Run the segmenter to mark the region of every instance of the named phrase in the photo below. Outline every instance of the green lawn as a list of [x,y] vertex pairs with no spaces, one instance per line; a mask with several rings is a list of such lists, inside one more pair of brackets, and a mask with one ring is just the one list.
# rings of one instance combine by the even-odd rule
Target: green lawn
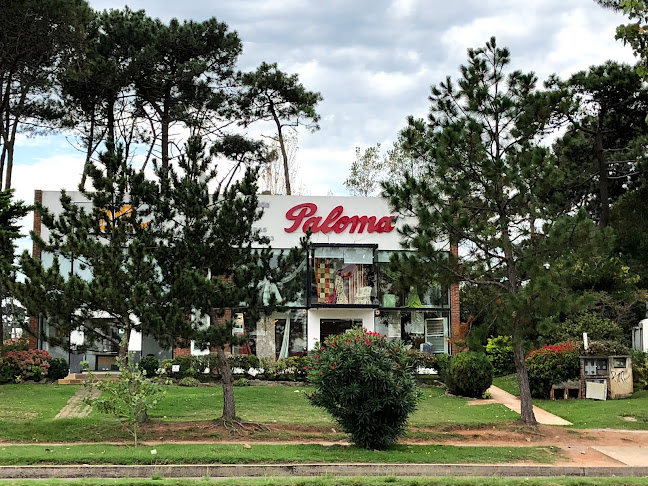
[[0,438],[10,441],[41,442],[98,441],[109,439],[128,439],[128,435],[124,432],[116,419],[93,411],[89,417],[81,419],[53,419],[80,387],[79,386],[50,384],[46,385],[25,384],[0,385],[0,406],[2,410],[0,417]]
[[[70,385],[50,385],[18,384],[0,386],[0,402],[8,413],[0,414],[0,438],[10,441],[31,442],[59,442],[121,440],[130,439],[115,418],[93,411],[88,418],[53,420],[55,416],[79,387]],[[283,424],[329,426],[334,427],[334,423],[324,411],[309,404],[305,396],[309,389],[302,387],[274,386],[235,387],[237,413],[243,420],[269,424]],[[423,388],[418,411],[411,416],[410,425],[418,427],[488,424],[517,419],[517,414],[498,404],[469,406],[467,399],[445,396],[443,390],[436,388]],[[168,386],[166,398],[150,413],[152,420],[167,422],[190,421],[209,421],[219,417],[222,409],[222,390],[220,386],[191,388]],[[265,439],[272,439],[271,435],[265,434]]]
[[94,479],[72,480],[0,480],[0,486],[62,486],[66,485],[79,486],[219,486],[225,484],[232,486],[389,486],[517,486],[521,484],[529,486],[648,486],[648,478],[566,478],[562,477],[552,478],[466,478],[444,477],[417,478],[373,477],[343,477],[327,476],[315,478],[249,478],[207,479],[110,479],[102,480]]
[[161,444],[143,447],[118,446],[102,444],[58,446],[38,446],[34,445],[12,446],[0,446],[0,465],[69,464],[190,464],[300,463],[319,462],[329,463],[352,462],[388,463],[495,463],[525,461],[541,463],[550,463],[560,456],[559,449],[550,447],[466,447],[431,445],[395,445],[384,451],[365,450],[354,446],[305,444],[297,445],[259,444]]
[[[534,399],[535,405],[563,418],[571,422],[575,428],[599,428],[648,430],[648,391],[644,390],[633,394],[630,398],[615,400],[598,401],[585,399],[575,400],[546,400]],[[519,395],[515,375],[496,378],[493,384],[513,394]],[[630,417],[636,419],[636,421],[627,420],[623,417]]]
[[[305,396],[310,389],[303,387],[273,386],[235,387],[237,415],[246,420],[269,424],[334,425],[332,419],[321,409],[311,406]],[[452,424],[463,425],[484,424],[515,419],[519,416],[502,405],[497,404],[473,406],[467,405],[468,399],[446,396],[444,390],[437,388],[422,388],[422,397],[417,410],[410,419],[410,425],[421,427],[428,426],[432,427]],[[197,421],[210,420],[219,415],[222,407],[222,387],[205,387],[189,388],[170,386],[165,398],[151,414],[151,418],[166,421]]]

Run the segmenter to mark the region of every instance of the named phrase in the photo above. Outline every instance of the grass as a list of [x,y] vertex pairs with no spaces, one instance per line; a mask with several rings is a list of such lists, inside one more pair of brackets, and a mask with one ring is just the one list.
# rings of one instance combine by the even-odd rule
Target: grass
[[0,401],[3,411],[0,417],[0,437],[8,441],[37,442],[100,441],[110,437],[116,439],[127,439],[128,435],[124,432],[115,418],[93,411],[89,417],[81,419],[53,419],[80,387],[79,386],[50,384],[46,385],[30,384],[10,384],[0,386]]
[[553,478],[467,478],[445,477],[416,478],[376,477],[343,477],[327,476],[315,478],[286,477],[272,478],[234,478],[209,480],[209,478],[197,479],[94,479],[72,480],[0,480],[0,486],[62,486],[66,485],[91,486],[213,486],[226,484],[233,486],[385,486],[515,486],[522,484],[529,486],[648,486],[648,478],[567,478],[563,477]]
[[504,376],[495,377],[492,384],[516,396],[519,396],[519,391],[516,374],[512,374]]
[[97,444],[90,445],[44,446],[29,445],[17,446],[0,446],[0,465],[74,464],[236,464],[259,463],[265,464],[280,463],[341,463],[348,462],[391,463],[503,463],[525,461],[540,463],[550,463],[560,456],[559,449],[551,447],[470,447],[427,445],[395,445],[384,451],[365,450],[354,446],[305,444],[295,445],[261,444],[157,444],[153,446],[137,447]]
[[[107,440],[128,440],[129,436],[120,426],[116,418],[93,411],[87,418],[54,420],[54,417],[77,390],[79,386],[65,385],[51,385],[22,384],[0,386],[3,407],[9,412],[0,414],[0,437],[6,441],[29,442],[99,442]],[[269,424],[300,425],[335,427],[334,423],[324,410],[311,406],[304,396],[309,390],[304,387],[274,386],[235,387],[237,414],[244,420]],[[439,388],[424,388],[418,410],[411,417],[410,424],[418,428],[457,425],[477,425],[494,423],[516,419],[518,415],[499,404],[469,406],[467,399],[447,396]],[[220,417],[222,408],[222,390],[220,386],[192,388],[168,386],[166,396],[150,414],[152,420],[165,422],[208,421]],[[278,435],[275,439],[290,439],[284,435]],[[265,434],[264,439],[272,440],[272,435]]]
[[[235,389],[237,413],[242,419],[263,423],[333,426],[334,422],[323,410],[312,406],[304,396],[311,391],[307,387],[268,386],[266,387],[240,387]],[[444,390],[437,388],[425,388],[417,410],[410,419],[410,425],[421,427],[426,426],[464,425],[485,424],[516,419],[518,415],[500,404],[468,406],[468,399],[446,396]],[[187,388],[170,386],[165,398],[151,414],[151,418],[166,421],[198,421],[211,420],[219,414],[222,401],[222,389],[218,387],[207,387]]]
[[[596,401],[587,399],[571,400],[548,400],[534,399],[534,405],[554,414],[571,422],[575,428],[600,428],[638,430],[648,430],[648,389],[633,394],[630,398],[615,400]],[[499,377],[494,380],[495,385],[518,396],[517,383],[515,374],[503,377]],[[637,421],[628,421],[623,417],[631,417]]]

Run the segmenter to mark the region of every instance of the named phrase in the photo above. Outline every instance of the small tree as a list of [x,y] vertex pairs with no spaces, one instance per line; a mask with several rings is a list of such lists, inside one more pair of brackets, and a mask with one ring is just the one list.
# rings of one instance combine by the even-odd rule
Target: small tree
[[311,363],[308,378],[315,390],[310,396],[311,403],[328,411],[357,445],[369,449],[384,449],[403,435],[409,415],[415,411],[418,396],[414,379],[409,366],[409,358],[402,343],[390,341],[380,334],[357,328],[340,335],[330,336],[311,358]]
[[89,405],[94,406],[102,413],[114,415],[121,421],[125,429],[132,435],[135,447],[137,447],[140,424],[148,419],[148,411],[156,405],[163,396],[164,392],[161,385],[157,382],[147,378],[146,372],[135,365],[133,360],[125,357],[117,357],[117,363],[120,371],[115,382],[111,375],[102,380],[98,381],[91,371],[85,385],[91,388],[95,387],[102,392],[98,398],[86,398],[85,402]]

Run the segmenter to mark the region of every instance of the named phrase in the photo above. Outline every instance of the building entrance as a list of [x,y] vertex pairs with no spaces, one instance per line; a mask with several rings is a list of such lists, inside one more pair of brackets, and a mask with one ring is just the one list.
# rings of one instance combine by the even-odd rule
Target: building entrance
[[360,326],[364,325],[362,319],[320,319],[320,338],[322,342],[329,336],[341,334],[354,327]]

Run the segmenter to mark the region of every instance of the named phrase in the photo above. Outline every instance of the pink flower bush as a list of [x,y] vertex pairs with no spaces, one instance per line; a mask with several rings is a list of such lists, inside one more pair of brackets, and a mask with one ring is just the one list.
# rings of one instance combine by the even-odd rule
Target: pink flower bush
[[18,370],[19,376],[23,379],[28,379],[39,380],[46,376],[49,368],[52,357],[47,351],[41,350],[29,350],[27,351],[14,351],[6,353],[3,358],[5,363]]

